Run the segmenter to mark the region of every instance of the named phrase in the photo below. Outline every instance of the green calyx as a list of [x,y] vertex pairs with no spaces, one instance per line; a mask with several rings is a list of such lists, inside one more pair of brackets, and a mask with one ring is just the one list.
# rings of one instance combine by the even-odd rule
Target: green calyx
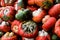
[[23,9],[24,5],[23,0],[18,1],[20,0],[18,0],[17,6],[21,6]]
[[22,10],[18,10],[17,14],[15,16],[16,19],[21,20],[25,20],[31,15],[31,11],[27,9],[24,10],[23,8]]
[[4,18],[2,19],[6,21],[10,20],[10,17],[8,17],[5,15],[1,18]]
[[33,33],[36,28],[37,25],[35,25],[37,24],[32,21],[28,21],[26,22],[25,22],[22,24],[22,28],[24,32],[29,33]]
[[57,35],[52,35],[52,40],[58,40],[58,39]]
[[48,9],[54,4],[52,2],[45,0],[47,1],[43,2],[43,7],[44,9]]

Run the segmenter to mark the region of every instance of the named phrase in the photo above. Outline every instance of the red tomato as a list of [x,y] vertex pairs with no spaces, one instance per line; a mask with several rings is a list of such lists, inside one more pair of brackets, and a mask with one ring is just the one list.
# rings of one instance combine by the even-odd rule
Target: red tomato
[[60,20],[59,18],[57,22],[56,22],[54,31],[57,36],[60,37]]
[[32,20],[38,23],[42,21],[42,19],[45,15],[46,14],[45,10],[39,9],[35,11],[34,10]]
[[11,25],[11,29],[14,33],[19,34],[18,30],[20,22],[21,21],[15,20],[14,20]]
[[57,18],[59,16],[60,12],[60,4],[57,4],[55,5],[50,9],[48,13],[49,13],[49,15]]
[[4,32],[6,32],[10,31],[10,26],[8,22],[2,21],[0,25],[0,30]]
[[12,32],[10,33],[8,32],[2,36],[1,40],[17,40],[17,36]]
[[13,3],[17,0],[1,0],[1,6],[11,6],[15,4]]
[[42,27],[45,31],[49,31],[52,27],[53,28],[56,21],[56,18],[52,17],[51,17],[46,21],[48,22],[45,22],[42,26]]
[[46,32],[43,30],[38,32],[40,33],[39,34],[36,38],[36,40],[50,40],[50,35]]
[[28,22],[21,23],[19,26],[19,34],[23,37],[31,38],[36,37],[37,33],[38,33],[38,29],[36,24],[32,21],[28,21]]

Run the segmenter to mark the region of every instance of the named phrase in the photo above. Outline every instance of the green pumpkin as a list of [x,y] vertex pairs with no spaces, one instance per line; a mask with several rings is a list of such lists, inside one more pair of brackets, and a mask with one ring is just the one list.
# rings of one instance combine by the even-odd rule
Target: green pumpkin
[[53,34],[55,35],[52,35],[52,40],[58,40],[58,39],[57,35]]
[[31,18],[31,14],[32,12],[28,9],[20,9],[22,10],[18,10],[17,14],[15,16],[16,19],[19,20],[25,20],[29,18],[30,16]]

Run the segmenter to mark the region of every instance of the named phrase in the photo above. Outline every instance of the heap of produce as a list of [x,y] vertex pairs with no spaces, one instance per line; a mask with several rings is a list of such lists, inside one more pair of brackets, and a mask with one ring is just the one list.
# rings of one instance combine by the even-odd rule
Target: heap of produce
[[0,0],[0,40],[60,40],[60,0]]

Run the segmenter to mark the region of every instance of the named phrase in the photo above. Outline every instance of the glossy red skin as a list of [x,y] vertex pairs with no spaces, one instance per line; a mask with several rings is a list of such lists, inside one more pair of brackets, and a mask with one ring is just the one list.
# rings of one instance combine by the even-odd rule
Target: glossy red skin
[[45,36],[38,36],[37,35],[36,40],[51,40],[49,35]]
[[48,13],[49,13],[49,15],[57,18],[60,13],[60,4],[57,4],[55,5],[50,9]]
[[20,36],[30,38],[36,37],[38,33],[38,28],[36,26],[36,30],[32,33],[28,33],[30,34],[25,33],[22,28],[22,22],[19,26],[19,32]]
[[46,14],[45,10],[42,10],[39,15],[35,16],[33,16],[32,20],[38,23],[42,21],[43,18]]
[[56,35],[60,38],[60,20],[59,18],[55,25],[54,31]]
[[15,26],[19,27],[20,21],[16,20],[14,20],[11,25],[11,29],[14,33],[19,34],[19,32],[15,32],[15,30],[13,30],[14,26]]
[[52,17],[51,17],[46,21],[48,22],[45,22],[42,26],[42,27],[45,31],[49,31],[50,29],[54,27],[56,20],[56,18]]
[[28,0],[28,4],[30,5],[34,5],[35,4],[35,0]]
[[10,6],[14,5],[14,2],[17,0],[13,0],[13,3],[6,3],[5,4],[4,0],[1,0],[1,6]]
[[28,6],[26,7],[32,11],[34,11],[38,9],[37,7],[33,6]]
[[4,11],[5,9],[9,9],[9,11],[6,16],[11,18],[9,19],[12,20],[12,18],[13,18],[15,14],[15,10],[14,7],[10,6],[5,6],[7,7],[3,8],[1,13],[0,14],[1,16],[0,17],[3,19],[2,17],[4,16]]
[[7,37],[2,36],[1,40],[17,40],[17,36]]
[[4,32],[6,32],[10,31],[10,26],[5,26],[7,25],[3,26],[0,26],[0,30]]

